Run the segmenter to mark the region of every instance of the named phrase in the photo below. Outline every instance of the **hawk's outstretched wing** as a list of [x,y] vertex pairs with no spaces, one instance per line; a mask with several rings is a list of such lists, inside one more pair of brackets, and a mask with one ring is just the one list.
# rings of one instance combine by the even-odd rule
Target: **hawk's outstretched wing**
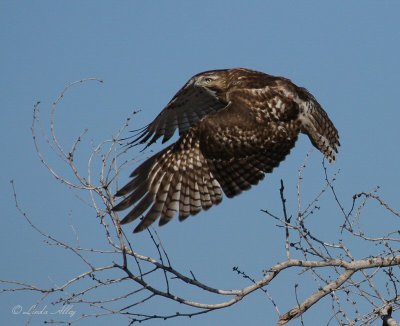
[[[160,217],[160,225],[167,224],[178,212],[180,221],[202,210],[206,210],[222,201],[222,191],[229,199],[254,186],[283,161],[296,142],[300,126],[291,130],[284,130],[282,122],[273,122],[260,129],[257,122],[247,113],[251,112],[251,108],[247,108],[244,103],[234,99],[226,109],[204,119],[200,123],[193,127],[175,143],[150,158],[137,168],[131,175],[134,179],[117,192],[116,196],[127,196],[112,210],[119,211],[136,204],[120,223],[124,224],[131,222],[145,213],[143,219],[133,232],[142,231],[154,222]],[[272,104],[264,99],[264,94],[261,94],[257,107],[266,109]]]
[[222,101],[213,93],[203,87],[195,85],[195,76],[187,82],[177,93],[155,119],[154,121],[142,129],[137,137],[131,143],[144,143],[148,142],[148,146],[155,142],[159,138],[163,136],[163,143],[169,140],[173,135],[178,127],[180,135],[188,131],[190,127],[209,113],[216,112],[226,107],[227,103]]
[[135,228],[134,232],[142,231],[150,225],[161,215],[160,225],[166,224],[179,211],[180,220],[197,213],[202,209],[206,210],[213,205],[219,203],[222,199],[222,191],[218,182],[213,175],[207,161],[202,154],[199,148],[199,139],[192,129],[178,141],[147,160],[132,173],[133,180],[117,192],[116,196],[128,196],[112,209],[117,211],[126,209],[134,204],[137,204],[125,217],[121,222],[123,224],[128,223],[136,219],[148,210],[140,224]]

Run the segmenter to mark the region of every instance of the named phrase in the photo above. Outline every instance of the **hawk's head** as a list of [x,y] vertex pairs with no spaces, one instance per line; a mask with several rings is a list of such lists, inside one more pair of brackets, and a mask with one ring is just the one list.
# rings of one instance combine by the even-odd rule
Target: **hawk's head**
[[226,76],[227,72],[226,70],[215,70],[213,71],[209,71],[199,74],[194,77],[194,86],[201,87],[206,89],[217,95],[227,90],[227,80]]

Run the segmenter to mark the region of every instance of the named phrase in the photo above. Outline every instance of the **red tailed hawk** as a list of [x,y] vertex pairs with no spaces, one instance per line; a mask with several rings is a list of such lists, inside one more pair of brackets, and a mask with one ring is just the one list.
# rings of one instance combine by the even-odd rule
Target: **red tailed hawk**
[[161,137],[163,143],[170,139],[178,127],[180,136],[177,141],[148,159],[131,173],[132,180],[115,194],[126,197],[112,209],[118,211],[134,206],[120,223],[129,223],[144,214],[143,218],[133,232],[138,232],[144,230],[160,217],[159,225],[167,224],[178,212],[180,222],[186,218],[221,202],[223,192],[229,199],[254,186],[283,161],[295,144],[300,132],[306,134],[312,143],[330,162],[335,160],[335,153],[339,144],[338,132],[326,113],[314,97],[304,88],[298,87],[286,78],[272,76],[261,72],[240,68],[208,71],[195,75],[184,85],[155,119],[154,121],[144,128],[134,142],[151,144]]

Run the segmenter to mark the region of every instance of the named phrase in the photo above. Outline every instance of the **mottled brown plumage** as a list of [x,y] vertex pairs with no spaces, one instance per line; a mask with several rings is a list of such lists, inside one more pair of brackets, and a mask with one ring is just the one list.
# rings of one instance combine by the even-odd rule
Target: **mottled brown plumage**
[[300,132],[308,135],[313,145],[322,152],[330,162],[335,160],[339,139],[337,130],[315,98],[305,89],[294,85],[290,80],[242,68],[202,72],[192,77],[174,97],[152,123],[145,127],[134,142],[145,143],[149,146],[162,136],[166,142],[179,128],[180,139],[144,162],[131,174],[132,180],[117,192],[116,196],[126,196],[113,210],[119,211],[135,205],[120,223],[126,224],[145,214],[142,220],[134,231],[138,232],[144,230],[160,217],[159,225],[167,224],[177,212],[181,221],[222,201],[222,193],[231,198],[255,185],[283,161],[293,147]]

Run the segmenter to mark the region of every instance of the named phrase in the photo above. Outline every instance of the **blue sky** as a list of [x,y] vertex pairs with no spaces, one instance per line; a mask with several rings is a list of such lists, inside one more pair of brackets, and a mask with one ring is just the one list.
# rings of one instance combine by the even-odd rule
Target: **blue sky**
[[[93,213],[70,190],[56,182],[42,166],[36,154],[30,133],[33,105],[40,99],[44,124],[52,102],[67,83],[87,77],[103,79],[103,84],[92,82],[76,87],[69,92],[57,111],[59,137],[67,148],[84,127],[90,130],[80,152],[82,168],[91,150],[91,141],[96,144],[112,136],[134,109],[143,111],[131,122],[131,129],[139,128],[150,122],[188,78],[201,71],[218,68],[245,67],[284,76],[309,89],[323,106],[339,130],[342,144],[337,163],[328,168],[331,173],[341,170],[335,187],[347,206],[353,193],[381,186],[381,194],[389,203],[398,204],[400,175],[398,78],[400,74],[400,22],[398,18],[400,2],[391,1],[336,2],[320,1],[117,1],[4,1],[0,2],[0,33],[1,47],[0,102],[2,113],[0,124],[2,154],[0,182],[0,202],[3,212],[1,234],[2,278],[30,281],[43,286],[67,280],[74,275],[76,259],[60,249],[48,247],[15,210],[10,180],[14,180],[20,203],[37,225],[65,240],[72,240],[71,223],[80,229],[82,240],[94,246],[104,246],[104,236]],[[235,265],[259,279],[263,270],[284,258],[283,234],[259,209],[279,212],[279,179],[285,180],[289,206],[295,210],[297,172],[312,144],[303,135],[287,160],[258,186],[234,200],[225,200],[221,205],[181,223],[175,221],[157,230],[176,265],[185,272],[191,270],[215,287],[239,288],[248,284],[231,271]],[[191,319],[190,325],[213,325],[272,324],[278,319],[269,301],[261,294],[254,294],[232,308]],[[314,149],[306,171],[304,201],[311,198],[323,184],[322,155]],[[9,311],[19,303],[25,307],[34,304],[34,295],[0,295],[2,324],[18,325],[24,322]],[[339,217],[327,199],[326,205],[313,223],[322,236],[329,236]],[[286,287],[284,281],[271,285],[271,292],[278,297],[283,311],[291,307],[293,287]],[[314,317],[329,319],[322,309],[315,309],[304,316],[311,326]],[[144,234],[130,236],[147,253],[148,240]],[[66,171],[49,149],[43,149],[57,170]],[[125,183],[135,163],[121,172],[120,183]],[[175,319],[165,325],[187,325],[188,319]],[[373,214],[366,222],[371,228],[380,223]],[[317,284],[304,283],[304,296]],[[137,148],[127,155],[137,156]],[[107,325],[107,319],[95,323]],[[79,325],[91,325],[90,320]]]

